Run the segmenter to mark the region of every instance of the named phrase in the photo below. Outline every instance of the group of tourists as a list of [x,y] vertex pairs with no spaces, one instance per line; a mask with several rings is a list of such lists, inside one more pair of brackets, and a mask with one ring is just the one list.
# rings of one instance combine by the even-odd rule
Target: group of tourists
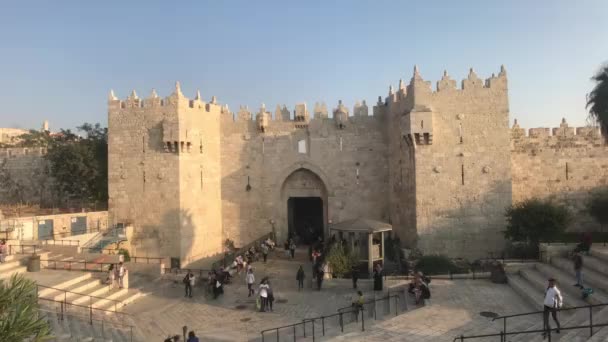
[[[199,342],[199,339],[194,332],[195,331],[190,331],[188,334],[188,336],[185,342]],[[168,337],[168,338],[163,341],[165,342],[181,342],[181,338],[179,335],[175,335],[172,337]]]
[[415,300],[415,304],[418,305],[424,304],[424,302],[430,299],[431,295],[429,286],[431,279],[427,277],[421,272],[416,272],[413,279],[408,288],[408,292],[414,296]]
[[110,290],[111,290],[117,287],[120,289],[124,288],[124,278],[127,274],[127,270],[121,261],[117,266],[114,264],[110,264],[108,271],[108,275],[105,282],[109,285]]
[[1,241],[0,239],[0,263],[4,263],[5,262],[6,250],[7,247],[6,242],[3,238]]

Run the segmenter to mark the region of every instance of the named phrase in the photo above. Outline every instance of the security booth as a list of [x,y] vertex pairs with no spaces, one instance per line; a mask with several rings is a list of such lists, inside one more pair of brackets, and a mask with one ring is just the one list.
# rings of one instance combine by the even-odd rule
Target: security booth
[[360,257],[360,261],[366,263],[370,277],[373,272],[374,263],[384,264],[385,250],[385,235],[392,230],[392,225],[384,222],[360,218],[344,221],[334,224],[330,224],[329,229],[330,238],[334,238],[340,241],[345,241],[347,246],[353,251],[357,252]]

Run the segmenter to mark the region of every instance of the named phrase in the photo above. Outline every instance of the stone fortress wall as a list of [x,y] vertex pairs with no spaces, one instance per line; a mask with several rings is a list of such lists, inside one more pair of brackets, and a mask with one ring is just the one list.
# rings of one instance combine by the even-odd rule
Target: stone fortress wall
[[[37,203],[41,198],[41,189],[45,189],[50,181],[43,171],[46,165],[44,157],[46,150],[45,148],[31,147],[27,148],[19,147],[8,147],[4,148],[0,148],[0,174],[6,172],[12,181],[16,182],[23,190],[23,201],[28,202]],[[15,200],[7,198],[10,196],[4,186],[0,184],[0,203],[11,202]]]
[[[254,116],[244,106],[234,117],[228,111],[224,114],[222,122],[222,187],[224,239],[234,240],[237,246],[245,244],[267,232],[274,230],[280,241],[287,237],[287,200],[291,197],[319,197],[323,200],[325,223],[337,222],[359,216],[384,221],[389,219],[387,191],[388,181],[387,139],[384,131],[385,119],[382,115],[369,116],[368,106],[364,103],[354,108],[356,115],[350,116],[345,106],[340,103],[334,112],[341,120],[329,118],[325,105],[317,104],[311,116],[305,104],[297,104],[294,113],[294,120],[289,119],[290,112],[285,106],[276,108],[274,120],[263,105]],[[247,191],[247,183],[252,188]]]
[[131,244],[135,255],[168,256],[179,258],[183,264],[222,252],[221,238],[222,234],[220,178],[220,150],[219,137],[221,108],[214,100],[206,104],[198,95],[193,101],[183,96],[178,83],[175,92],[168,97],[162,99],[153,91],[149,98],[141,100],[134,91],[124,102],[111,94],[108,101],[109,111],[108,129],[109,173],[109,221],[115,223],[133,224],[135,230]]
[[[325,229],[331,223],[361,217],[390,222],[406,247],[418,247],[426,253],[441,253],[456,257],[486,257],[488,252],[500,252],[504,246],[505,207],[533,195],[555,198],[578,205],[589,189],[606,184],[607,150],[591,129],[579,128],[581,135],[566,127],[559,128],[552,137],[543,130],[532,130],[531,136],[524,136],[509,128],[508,82],[506,70],[502,67],[498,74],[483,81],[472,69],[460,87],[445,73],[435,89],[415,70],[408,86],[401,82],[396,91],[391,88],[386,98],[379,98],[370,115],[366,102],[356,105],[352,117],[345,105],[339,103],[330,117],[326,105],[317,103],[310,112],[305,104],[296,104],[293,114],[286,106],[277,106],[273,114],[263,105],[254,114],[243,106],[235,114],[212,98],[207,104],[198,94],[193,100],[185,98],[178,86],[172,96],[162,99],[154,92],[142,101],[134,93],[122,102],[111,94],[109,101],[110,221],[134,223],[136,254],[179,256],[183,263],[221,252],[223,240],[229,239],[241,246],[268,232],[275,231],[280,241],[287,236],[288,218],[287,200],[292,197],[318,197],[322,198]],[[556,182],[564,173],[565,162],[572,179]],[[578,206],[577,222],[590,223]]]
[[601,227],[584,211],[592,190],[608,186],[608,149],[601,136],[598,128],[588,127],[569,127],[564,118],[558,128],[532,128],[527,131],[519,126],[516,119],[511,131],[511,147],[513,202],[517,202],[534,197],[551,199],[566,205],[574,213],[574,220],[568,230],[573,231],[600,231]]
[[430,82],[424,80],[416,68],[407,88],[401,83],[397,92],[390,90],[386,105],[392,124],[395,144],[391,158],[393,163],[392,186],[394,199],[392,214],[399,222],[393,228],[402,236],[406,236],[406,244],[411,247],[415,245],[426,253],[444,253],[452,256],[469,257],[487,256],[487,252],[501,250],[504,240],[500,233],[504,228],[504,210],[511,202],[511,168],[509,155],[508,102],[506,70],[502,69],[498,75],[485,80],[480,79],[471,68],[467,79],[463,80],[461,89],[456,89],[456,81],[451,79],[446,72],[433,91]]

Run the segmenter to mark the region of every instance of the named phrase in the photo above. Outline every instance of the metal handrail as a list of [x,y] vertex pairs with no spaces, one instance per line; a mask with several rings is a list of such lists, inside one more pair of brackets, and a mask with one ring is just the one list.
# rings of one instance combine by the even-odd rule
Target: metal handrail
[[[45,260],[40,260],[41,262],[45,262],[48,264],[43,268],[52,269],[57,269],[57,263],[59,263],[68,264],[68,268],[62,268],[65,270],[72,270],[72,264],[84,264],[84,270],[89,271],[98,271],[94,269],[87,269],[87,265],[100,265],[99,272],[105,272],[104,266],[108,266],[117,263],[105,262],[84,261],[64,260],[57,260],[47,259]],[[51,262],[54,264],[54,268],[49,266]],[[74,269],[77,270],[82,270],[80,269]]]
[[[463,341],[467,339],[495,336],[501,336],[501,341],[506,341],[506,336],[521,333],[527,333],[531,331],[508,332],[507,320],[508,318],[535,315],[544,313],[544,311],[533,311],[524,313],[501,316],[496,317],[491,320],[494,321],[499,319],[503,319],[503,330],[499,333],[485,335],[463,336],[457,337],[453,340],[455,341],[459,339]],[[602,303],[598,304],[591,304],[583,306],[570,307],[560,308],[555,311],[565,311],[583,309],[589,309],[589,318],[590,326],[583,326],[567,328],[560,328],[560,330],[565,330],[569,329],[582,328],[586,327],[590,328],[590,336],[593,335],[593,327],[602,326],[597,324],[593,325],[593,308],[600,307],[608,306],[608,303]],[[551,340],[550,331],[548,331],[549,341]],[[539,332],[548,332],[544,329]]]
[[[92,305],[86,306],[70,303],[63,301],[57,301],[57,300],[38,297],[37,299],[51,302],[60,304],[61,311],[60,312],[60,317],[62,321],[67,311],[68,306],[80,307],[86,309],[88,312],[88,319],[90,324],[92,325],[94,320],[93,315],[93,311],[98,311],[107,313],[111,313],[117,315],[121,315],[123,321],[127,316],[131,316],[128,313],[112,311],[103,309],[95,308],[94,309]],[[131,330],[131,341],[132,339],[132,328]]]
[[[21,244],[17,245],[8,245],[9,251],[8,255],[17,254],[30,254],[29,252],[27,253],[24,252],[24,247],[33,247],[34,251],[31,254],[35,255],[36,254],[36,250],[39,249],[40,251],[40,245],[36,244]],[[16,248],[19,247],[18,249],[20,249],[20,253],[17,252],[13,253],[13,248]]]
[[345,312],[340,312],[333,314],[312,318],[304,319],[300,322],[292,324],[279,327],[262,330],[260,333],[262,338],[262,342],[266,341],[265,340],[265,335],[264,334],[270,331],[276,331],[276,337],[278,342],[280,339],[279,334],[279,330],[287,328],[293,328],[294,342],[296,339],[296,326],[303,326],[303,336],[306,337],[306,324],[311,322],[312,326],[312,338],[314,342],[316,337],[315,332],[315,321],[322,321],[322,335],[325,336],[325,319],[326,319],[338,316],[342,333],[344,330],[344,326],[343,315],[351,313],[357,313],[362,312],[361,317],[362,331],[365,331],[365,319],[363,314],[364,308],[359,309]]
[[[129,341],[132,342],[133,340],[133,330],[134,326],[126,324],[109,321],[101,319],[90,318],[89,324],[92,325],[92,321],[101,322],[102,326],[102,335],[103,333],[104,325],[109,325],[114,327],[118,327],[119,330],[125,329],[129,329],[130,337]],[[78,315],[61,312],[59,318],[57,319],[64,320],[64,316],[76,318],[85,318]],[[55,314],[59,313],[44,309],[38,308],[38,311],[50,313]]]
[[[304,337],[306,337],[306,323],[312,323],[313,342],[315,339],[314,323],[321,320],[322,326],[322,334],[325,335],[325,320],[334,317],[338,316],[342,333],[344,330],[344,326],[343,315],[348,314],[357,314],[361,311],[362,325],[362,331],[365,331],[365,320],[363,311],[367,310],[363,307],[367,304],[374,304],[380,301],[390,301],[391,298],[395,298],[399,302],[399,295],[391,295],[389,294],[383,297],[367,301],[360,307],[356,309],[353,309],[352,305],[350,306],[337,309],[337,313],[333,314],[310,318],[303,319],[302,322],[292,324],[274,328],[266,329],[261,331],[262,341],[264,341],[264,334],[270,331],[276,331],[277,342],[279,339],[279,330],[287,328],[293,328],[294,342],[296,338],[296,332],[295,328],[302,324],[303,328]],[[397,304],[396,306],[395,315],[398,315],[399,308]],[[376,319],[376,315],[375,306],[373,307],[374,319]]]
[[[556,328],[552,329],[545,329],[529,330],[513,332],[506,332],[502,331],[498,333],[480,335],[468,336],[460,336],[453,339],[453,342],[459,341],[463,341],[466,339],[472,339],[490,337],[501,337],[501,341],[506,341],[506,337],[509,335],[525,334],[532,333],[547,333],[548,342],[551,342],[551,331],[558,329]],[[585,329],[589,328],[592,331],[594,327],[603,327],[608,326],[608,323],[603,323],[599,324],[593,324],[585,325],[570,327],[560,327],[559,330],[568,330]]]
[[[117,305],[122,303],[121,302],[121,301],[113,299],[98,296],[90,295],[62,289],[43,285],[37,284],[37,287],[40,288],[40,287],[54,290],[63,292],[64,294],[64,301],[68,302],[67,301],[67,293],[69,293],[85,297],[89,297],[91,303],[92,299],[92,298],[114,302],[114,311],[117,312]],[[37,291],[40,292],[40,290]]]
[[[57,242],[61,242],[60,246],[65,246],[67,241],[67,246],[79,246],[80,242],[79,240],[66,240],[60,239],[62,240],[58,240],[52,239],[54,240],[47,239],[49,240],[41,240],[38,242],[42,245],[53,245],[55,246],[60,244]],[[50,243],[53,242],[52,244]]]

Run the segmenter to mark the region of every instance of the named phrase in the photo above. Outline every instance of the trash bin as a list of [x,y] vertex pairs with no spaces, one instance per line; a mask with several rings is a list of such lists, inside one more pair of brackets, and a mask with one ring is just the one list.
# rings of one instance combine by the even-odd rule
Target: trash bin
[[40,270],[40,256],[38,255],[33,255],[35,256],[31,256],[28,262],[27,269],[28,272],[39,272]]

